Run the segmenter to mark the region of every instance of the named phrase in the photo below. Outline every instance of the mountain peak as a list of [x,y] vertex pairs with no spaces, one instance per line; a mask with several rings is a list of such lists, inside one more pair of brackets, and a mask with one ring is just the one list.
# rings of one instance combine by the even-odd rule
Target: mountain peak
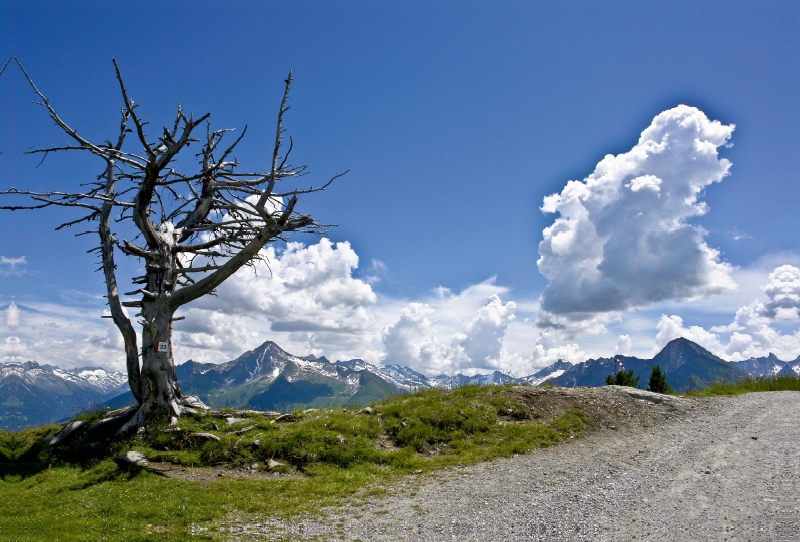
[[653,359],[655,361],[660,358],[667,358],[674,359],[675,357],[690,356],[696,356],[698,355],[715,359],[715,360],[724,361],[698,344],[683,337],[679,337],[669,342]]

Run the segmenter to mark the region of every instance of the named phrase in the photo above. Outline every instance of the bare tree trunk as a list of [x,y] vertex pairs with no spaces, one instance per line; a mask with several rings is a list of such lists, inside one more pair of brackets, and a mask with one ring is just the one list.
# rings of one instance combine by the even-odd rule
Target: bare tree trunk
[[136,303],[141,309],[142,338],[139,411],[120,431],[123,432],[142,425],[149,414],[157,410],[164,410],[170,417],[173,425],[183,412],[193,412],[197,409],[208,408],[194,396],[183,397],[176,374],[172,346],[172,324],[175,310],[171,298],[177,282],[175,247],[181,233],[181,229],[175,229],[171,222],[165,221],[153,232],[159,248],[151,253],[154,257],[146,264],[146,287],[139,290],[143,297],[141,302]]
[[155,406],[160,406],[167,409],[171,417],[179,417],[182,410],[180,403],[182,399],[181,389],[176,376],[171,344],[172,319],[173,315],[170,309],[159,299],[144,305],[143,316],[148,323],[143,327],[142,367],[141,374],[142,405],[148,410]]

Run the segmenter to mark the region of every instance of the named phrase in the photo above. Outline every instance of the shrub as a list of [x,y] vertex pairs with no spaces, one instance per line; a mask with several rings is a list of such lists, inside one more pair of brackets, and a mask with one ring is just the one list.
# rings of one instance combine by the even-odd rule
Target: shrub
[[620,371],[613,375],[608,375],[606,379],[606,385],[616,385],[632,387],[638,387],[639,376],[633,377],[633,368],[626,371]]
[[652,392],[660,393],[664,394],[668,393],[672,393],[673,389],[667,382],[666,374],[661,369],[659,365],[655,365],[652,369],[648,384],[648,390]]

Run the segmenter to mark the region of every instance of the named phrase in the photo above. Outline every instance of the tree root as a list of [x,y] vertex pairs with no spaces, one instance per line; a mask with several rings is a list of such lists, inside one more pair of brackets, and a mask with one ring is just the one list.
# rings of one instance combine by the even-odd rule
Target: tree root
[[170,425],[176,425],[180,416],[184,414],[199,415],[211,409],[196,396],[189,395],[178,398],[176,398],[167,405],[161,404],[154,401],[147,401],[141,404],[135,414],[117,431],[116,435],[121,436],[140,429],[144,427],[147,419],[160,410],[167,409],[170,416]]

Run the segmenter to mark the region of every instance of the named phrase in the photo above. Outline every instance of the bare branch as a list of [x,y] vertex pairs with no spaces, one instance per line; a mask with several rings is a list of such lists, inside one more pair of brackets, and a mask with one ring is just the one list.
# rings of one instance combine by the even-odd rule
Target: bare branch
[[290,89],[292,78],[292,72],[290,71],[288,77],[285,81],[285,89],[279,112],[276,134],[275,145],[273,151],[272,165],[269,183],[268,187],[263,193],[258,202],[258,207],[263,208],[267,200],[272,194],[276,182],[277,168],[277,164],[281,143],[281,138],[283,129],[282,124],[284,114],[287,110],[286,105]]
[[[47,109],[52,120],[68,135],[78,142],[82,147],[99,156],[105,158],[107,157],[107,152],[101,147],[95,145],[82,137],[74,130],[65,123],[58,115],[54,108],[50,105],[49,101],[39,90],[35,85],[30,77],[18,59],[14,58],[30,85],[34,91],[42,101],[38,103]],[[128,162],[130,160],[121,156],[120,161]],[[139,165],[135,162],[131,162],[131,165]]]
[[10,62],[12,59],[16,60],[16,58],[12,56],[13,57],[9,57],[7,61],[4,64],[2,68],[1,70],[0,68],[0,76],[4,72],[7,66]]
[[157,259],[157,253],[153,251],[148,250],[141,248],[126,240],[123,240],[123,244],[120,248],[125,252],[131,255],[143,258],[153,260]]
[[129,99],[121,74],[119,67],[115,58],[111,58],[115,68],[116,75],[125,104],[125,111],[133,120],[141,143],[150,159],[154,158],[155,154],[146,140],[143,130],[143,125],[135,112],[135,106],[132,100]]

